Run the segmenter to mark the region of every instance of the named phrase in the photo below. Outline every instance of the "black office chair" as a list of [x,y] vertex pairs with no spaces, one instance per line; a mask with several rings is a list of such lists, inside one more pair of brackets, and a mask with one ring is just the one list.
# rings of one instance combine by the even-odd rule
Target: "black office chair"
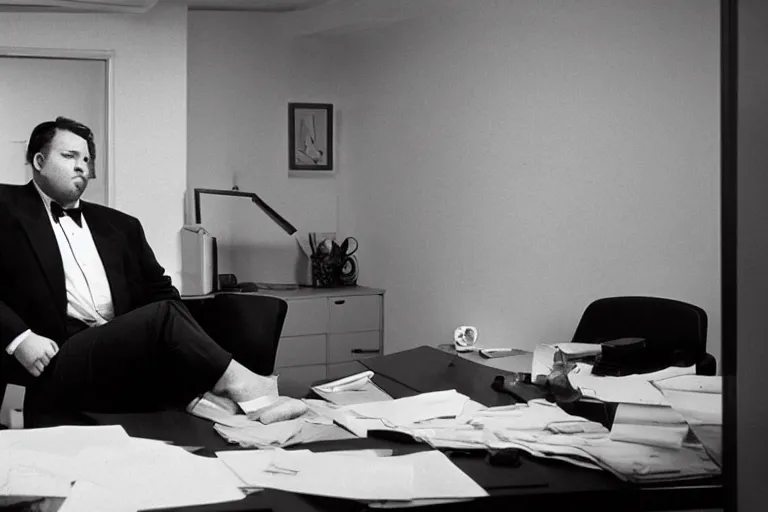
[[204,330],[222,347],[231,353],[236,360],[255,373],[266,376],[273,374],[279,341],[287,312],[287,302],[279,297],[230,293],[232,294],[218,294],[211,298],[198,301],[186,301],[187,307]]
[[707,314],[703,309],[693,304],[666,298],[642,296],[618,296],[598,299],[588,305],[582,316],[574,334],[572,342],[597,343],[624,338],[643,338],[672,344],[671,350],[682,351],[693,357],[696,362],[698,375],[716,375],[716,362],[714,357],[706,352],[707,328]]
[[[206,332],[223,348],[231,353],[234,358],[250,370],[261,375],[269,375],[273,372],[279,341],[287,311],[287,302],[281,298],[261,295],[227,294],[218,294],[209,298],[184,302],[191,314]],[[31,424],[36,427],[63,425],[86,425],[94,423],[86,414],[79,412],[37,413],[34,418],[28,418],[25,414],[25,425]],[[0,406],[8,382],[3,379],[2,370],[0,365]],[[9,383],[23,385],[20,381]]]

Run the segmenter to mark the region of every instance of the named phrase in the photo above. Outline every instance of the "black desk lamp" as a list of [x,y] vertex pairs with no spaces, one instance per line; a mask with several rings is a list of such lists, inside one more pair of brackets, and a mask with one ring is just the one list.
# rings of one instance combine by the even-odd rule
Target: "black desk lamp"
[[[203,194],[243,197],[248,197],[265,213],[289,235],[293,235],[297,231],[295,227],[261,199],[257,194],[248,192],[241,192],[235,188],[231,190],[194,188],[195,224],[201,224],[200,197]],[[217,238],[213,237],[213,259],[214,291],[219,291],[218,260],[218,251],[216,239]]]
[[297,231],[295,227],[262,200],[257,194],[248,192],[242,192],[237,190],[205,189],[197,188],[194,191],[195,223],[201,224],[200,203],[200,194],[220,195],[242,197],[249,197],[257,205],[276,223],[289,235],[293,235]]

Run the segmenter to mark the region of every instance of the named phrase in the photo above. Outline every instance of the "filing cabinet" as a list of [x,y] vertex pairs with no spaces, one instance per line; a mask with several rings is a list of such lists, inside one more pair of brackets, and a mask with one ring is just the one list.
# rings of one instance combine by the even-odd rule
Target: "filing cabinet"
[[279,382],[306,389],[315,381],[328,378],[337,378],[365,370],[358,360],[383,354],[384,290],[360,286],[337,288],[303,288],[295,290],[260,292],[266,295],[278,296],[287,302],[288,309],[278,348],[274,372],[279,375]]

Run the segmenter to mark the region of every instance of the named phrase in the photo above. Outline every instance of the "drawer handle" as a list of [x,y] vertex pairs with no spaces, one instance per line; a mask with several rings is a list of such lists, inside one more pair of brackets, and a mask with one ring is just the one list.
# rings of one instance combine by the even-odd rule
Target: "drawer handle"
[[342,299],[343,300],[335,300],[334,302],[335,304],[340,305],[345,304],[346,301]]
[[368,354],[379,353],[379,349],[366,349],[354,348],[356,349],[351,349],[351,353],[354,354]]

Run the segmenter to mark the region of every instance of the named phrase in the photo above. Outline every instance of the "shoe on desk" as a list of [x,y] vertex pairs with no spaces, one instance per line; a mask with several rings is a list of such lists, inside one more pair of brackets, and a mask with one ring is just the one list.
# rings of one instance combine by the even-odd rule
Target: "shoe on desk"
[[210,392],[207,392],[193,400],[187,405],[186,410],[190,414],[214,421],[223,416],[229,416],[242,413],[237,403],[230,399],[216,395]]

